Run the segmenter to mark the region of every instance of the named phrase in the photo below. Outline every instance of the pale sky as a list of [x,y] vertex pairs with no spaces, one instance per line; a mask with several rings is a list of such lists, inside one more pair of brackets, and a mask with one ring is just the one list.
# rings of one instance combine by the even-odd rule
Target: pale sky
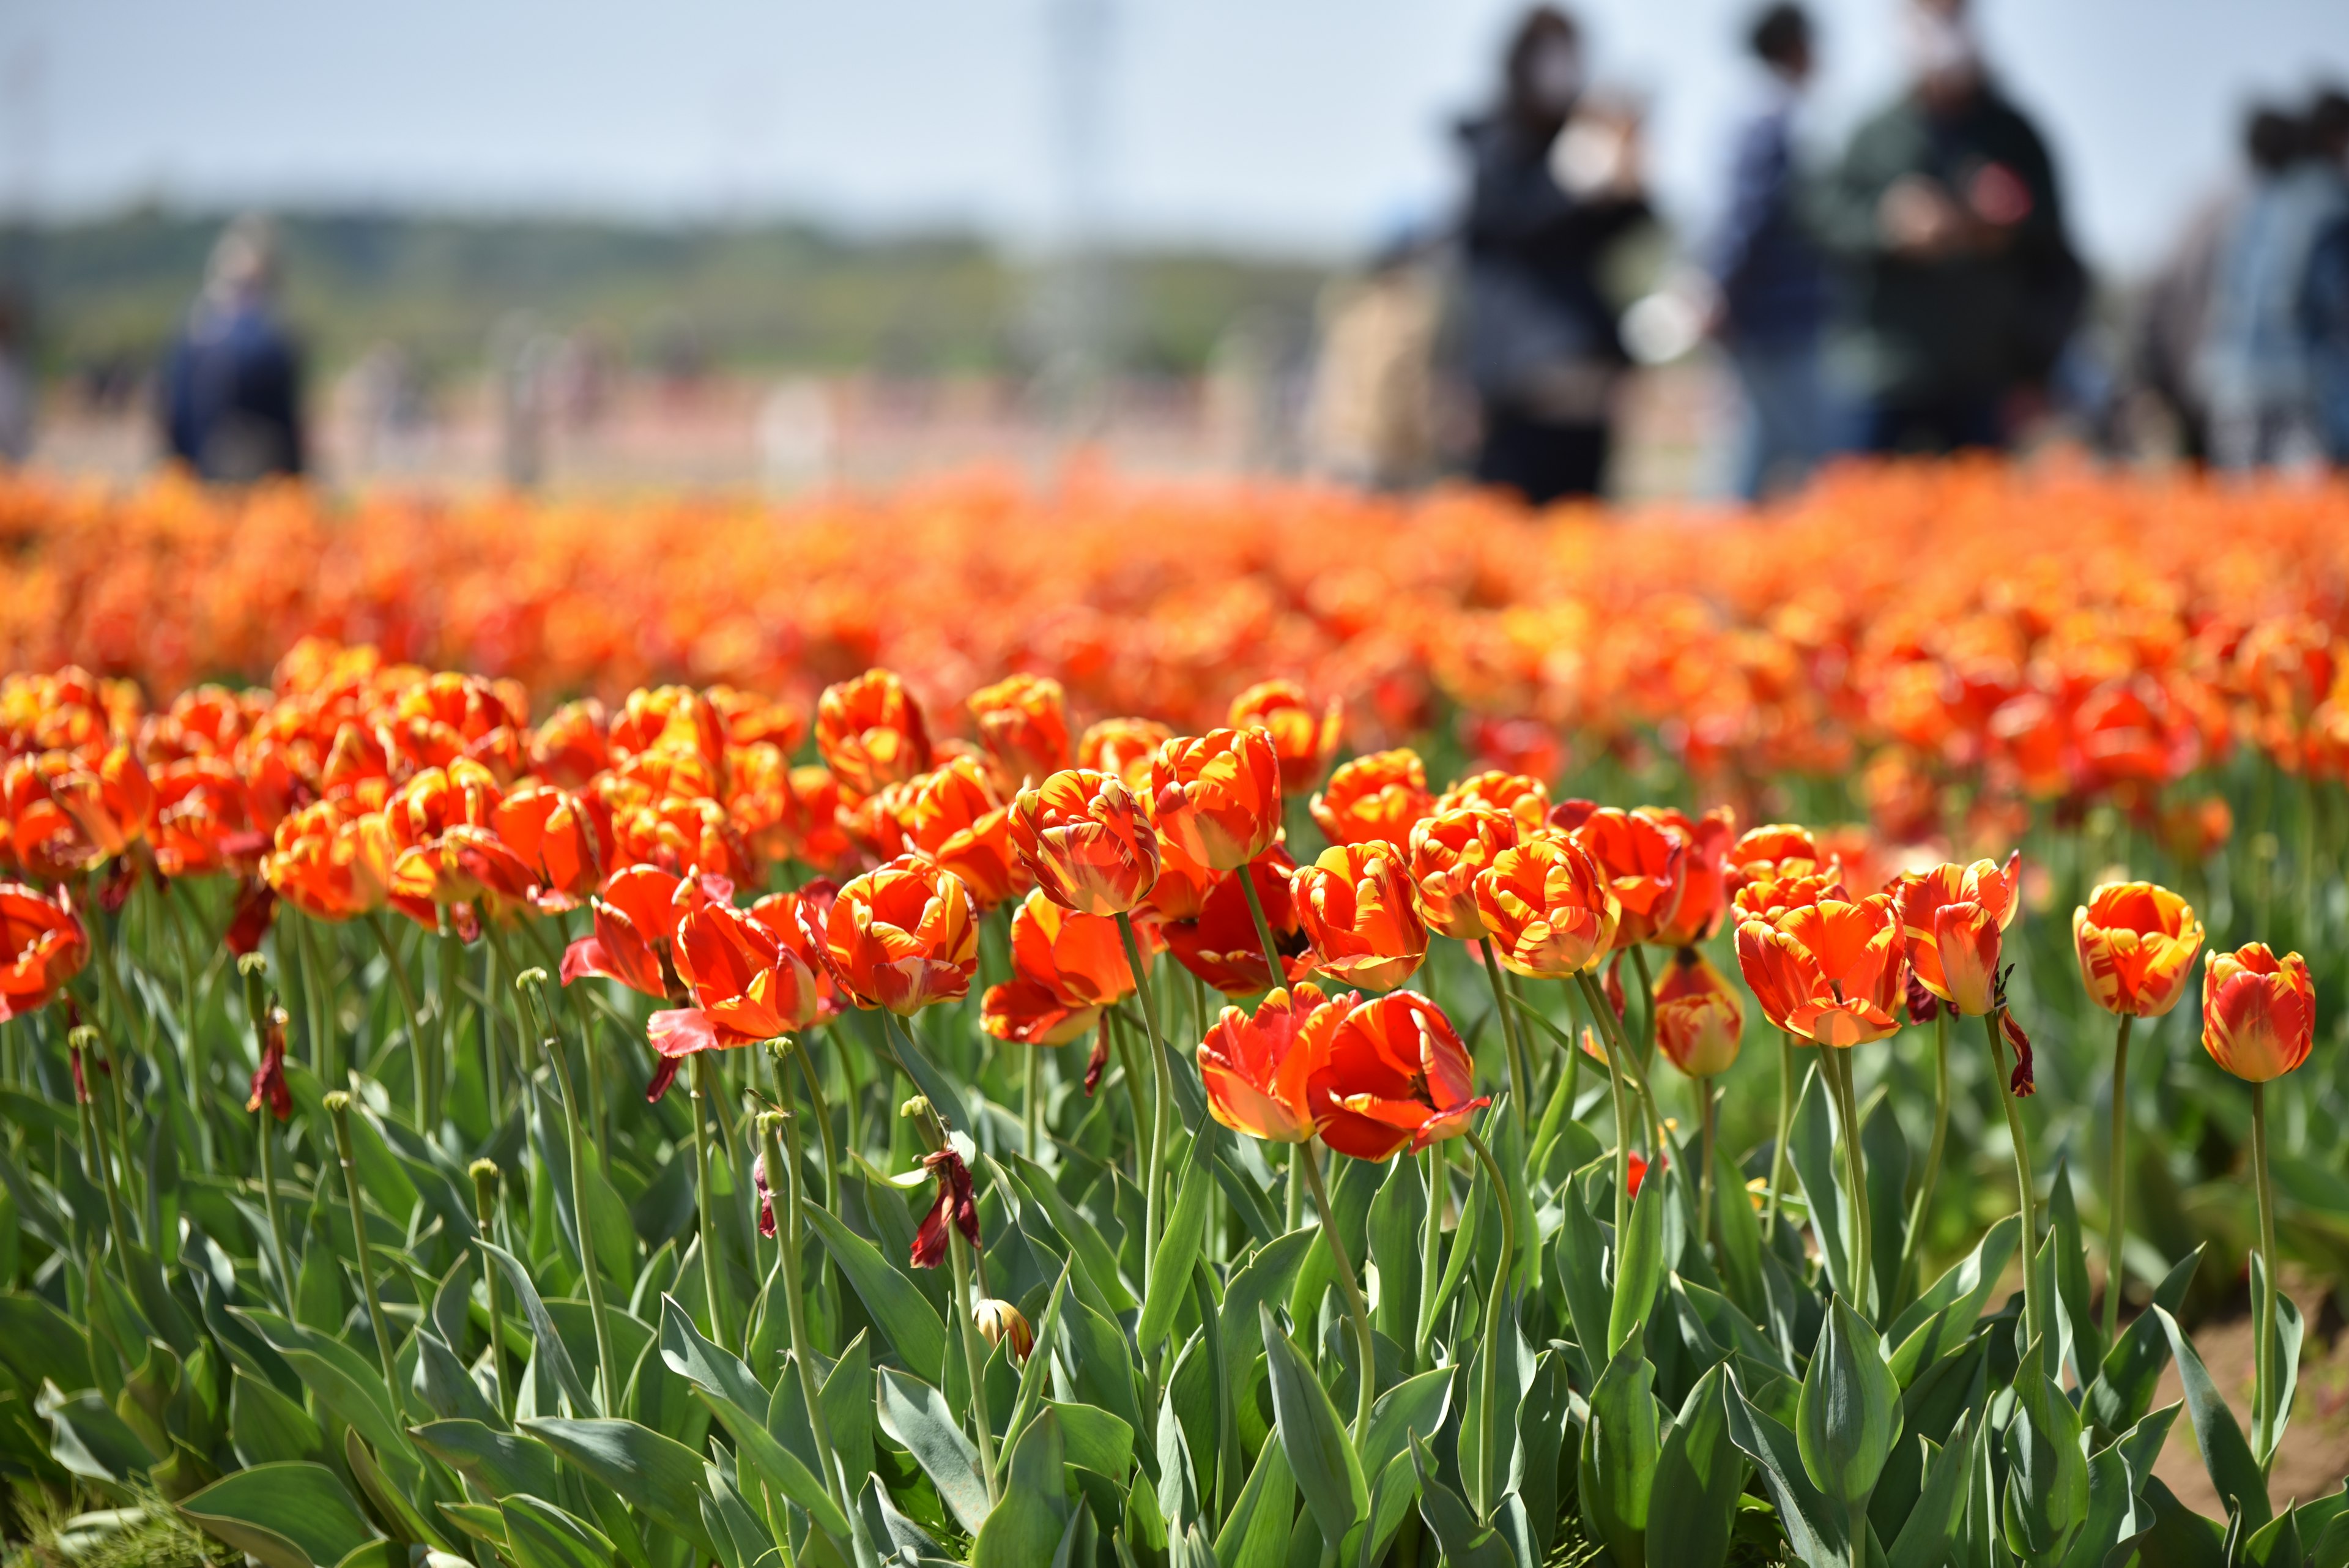
[[[1021,242],[1048,237],[1061,214],[1054,27],[1073,5],[1107,5],[1098,167],[1110,223],[1139,238],[1348,254],[1410,217],[1441,213],[1456,174],[1444,128],[1487,95],[1495,51],[1518,7],[1497,0],[420,0],[367,7],[333,0],[0,0],[0,204],[81,213],[146,197],[201,205],[289,201],[658,215],[807,213],[875,227],[960,222]],[[2233,167],[2241,107],[2259,92],[2300,94],[2319,76],[2349,80],[2349,16],[2340,0],[1979,0],[1989,56],[2054,145],[2081,244],[2095,261],[2135,270],[2157,256],[2188,204]],[[1599,80],[1648,96],[1657,188],[1669,213],[1700,222],[1713,208],[1724,137],[1751,91],[1737,39],[1753,0],[1580,0]],[[1828,64],[1816,116],[1823,139],[1897,80],[1893,0],[1817,0]]]

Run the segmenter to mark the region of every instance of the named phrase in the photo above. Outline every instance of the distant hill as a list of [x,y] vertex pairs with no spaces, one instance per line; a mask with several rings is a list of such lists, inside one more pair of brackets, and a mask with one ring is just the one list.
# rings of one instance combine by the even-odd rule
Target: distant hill
[[[957,232],[862,238],[804,223],[660,226],[590,219],[471,217],[385,212],[299,211],[279,213],[289,309],[321,370],[330,374],[378,343],[396,343],[433,373],[477,365],[497,324],[521,310],[552,331],[596,333],[623,358],[643,365],[691,358],[719,368],[879,369],[907,373],[1022,369],[1037,358],[1040,278],[982,238]],[[145,210],[5,235],[0,272],[30,279],[31,307],[43,368],[67,376],[137,370],[150,362],[188,303],[225,214]],[[1302,317],[1328,271],[1315,263],[1174,251],[1124,254],[1111,264],[1119,358],[1133,369],[1195,370],[1230,324],[1247,316]]]

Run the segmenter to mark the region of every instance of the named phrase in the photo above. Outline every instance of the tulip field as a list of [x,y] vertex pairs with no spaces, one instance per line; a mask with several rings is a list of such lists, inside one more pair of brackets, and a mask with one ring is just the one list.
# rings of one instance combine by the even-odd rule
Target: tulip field
[[[1379,1568],[2349,1566],[2340,1423],[2309,1384],[2349,1298],[2349,491],[1961,464],[1844,470],[1768,513],[1526,511],[1467,491],[1400,500],[1293,484],[1156,485],[1077,466],[1043,486],[983,474],[782,503],[123,489],[0,473],[0,1464],[6,1551],[26,1563],[350,1568]],[[2241,1375],[2197,1348],[2249,1328]]]

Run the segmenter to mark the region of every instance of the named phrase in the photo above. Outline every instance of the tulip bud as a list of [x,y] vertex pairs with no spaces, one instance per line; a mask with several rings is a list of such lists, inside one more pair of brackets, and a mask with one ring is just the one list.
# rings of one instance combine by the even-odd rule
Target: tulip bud
[[974,1312],[974,1321],[979,1332],[991,1346],[1000,1345],[1008,1336],[1010,1342],[1013,1358],[1023,1365],[1033,1352],[1034,1332],[1025,1316],[1011,1303],[990,1297],[980,1299]]
[[1743,1005],[1721,971],[1693,948],[1680,948],[1653,989],[1656,1043],[1676,1067],[1691,1077],[1710,1078],[1728,1070],[1737,1059],[1744,1020]]
[[929,1114],[932,1108],[930,1103],[925,1096],[916,1095],[903,1102],[898,1113],[901,1119],[917,1118]]

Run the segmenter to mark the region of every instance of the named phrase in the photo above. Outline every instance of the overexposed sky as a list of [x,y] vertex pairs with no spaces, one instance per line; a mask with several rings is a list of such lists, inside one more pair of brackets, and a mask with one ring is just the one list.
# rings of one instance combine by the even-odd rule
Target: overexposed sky
[[[1103,0],[407,0],[395,7],[316,0],[0,0],[0,203],[82,213],[129,202],[378,203],[681,216],[807,213],[874,227],[961,222],[1028,243],[1048,238],[1063,214],[1064,47],[1071,11]],[[1407,219],[1441,213],[1456,175],[1445,128],[1488,94],[1495,51],[1519,7],[1495,0],[1106,0],[1094,167],[1108,222],[1133,237],[1347,254]],[[1977,0],[1991,57],[2054,143],[2082,246],[2099,263],[2134,270],[2155,258],[2187,205],[2232,166],[2240,109],[2258,92],[2300,94],[2319,76],[2349,80],[2349,16],[2339,0]],[[1658,192],[1673,216],[1699,222],[1712,211],[1724,137],[1751,92],[1737,38],[1754,0],[1584,0],[1598,78],[1648,97]],[[1820,139],[1892,88],[1899,76],[1892,0],[1816,0],[1829,64],[1817,108]]]

